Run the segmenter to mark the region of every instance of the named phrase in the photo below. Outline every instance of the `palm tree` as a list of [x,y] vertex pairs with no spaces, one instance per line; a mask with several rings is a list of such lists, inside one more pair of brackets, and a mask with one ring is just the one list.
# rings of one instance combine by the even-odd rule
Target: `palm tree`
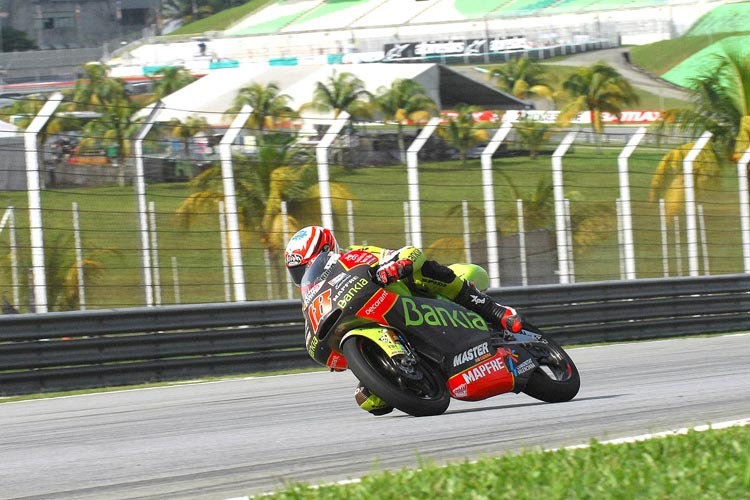
[[[286,245],[283,235],[284,220],[282,216],[281,203],[286,202],[288,216],[287,221],[289,234],[306,225],[319,224],[321,219],[317,172],[314,163],[305,160],[312,158],[297,148],[296,135],[271,135],[260,148],[257,160],[253,161],[241,155],[235,155],[234,164],[237,204],[243,229],[256,236],[261,246],[269,250],[273,262],[277,264],[282,261],[281,255]],[[206,170],[191,181],[193,192],[177,209],[177,214],[186,224],[190,224],[195,215],[216,209],[219,201],[223,199],[223,186],[220,166],[216,166]],[[354,197],[342,184],[330,183],[334,212],[345,213],[346,201]],[[283,268],[276,266],[276,273],[282,273]],[[284,281],[281,274],[277,274],[278,282]]]
[[229,109],[226,113],[237,113],[244,105],[248,105],[253,109],[246,125],[256,131],[256,137],[259,144],[263,141],[263,133],[265,129],[273,127],[275,120],[281,117],[290,118],[294,112],[290,106],[292,99],[289,95],[280,93],[280,88],[277,83],[273,82],[266,84],[254,83],[240,89],[235,99],[233,107]]
[[137,106],[130,98],[123,79],[109,77],[109,68],[105,65],[98,63],[90,63],[85,66],[85,76],[77,81],[73,91],[74,106],[79,110],[87,110],[98,112],[100,116],[89,121],[84,128],[84,138],[79,146],[82,149],[94,149],[114,143],[117,150],[117,164],[120,168],[119,183],[124,184],[124,168],[130,139],[136,128],[137,121],[134,115],[137,110]]
[[665,110],[657,127],[659,131],[675,130],[697,136],[708,130],[712,133],[712,144],[723,156],[737,161],[750,145],[750,54],[739,52],[726,45],[724,53],[715,56],[714,63],[710,69],[693,79],[690,83],[691,97],[694,104],[693,109],[683,108]]
[[398,79],[393,81],[390,87],[380,87],[377,91],[376,102],[386,121],[393,121],[397,123],[398,144],[402,163],[406,162],[403,129],[403,125],[407,120],[420,121],[427,119],[438,109],[434,101],[426,93],[425,88],[411,79]]
[[367,102],[373,97],[371,93],[365,89],[365,85],[363,81],[351,73],[345,72],[338,74],[334,71],[326,82],[316,82],[313,94],[313,102],[304,106],[321,111],[332,111],[335,120],[345,110],[353,119],[370,116],[371,112]]
[[552,99],[554,92],[549,82],[552,77],[547,73],[543,66],[527,57],[523,57],[506,62],[491,69],[489,75],[490,79],[497,79],[499,88],[504,91],[508,92],[520,99],[528,99],[532,96],[537,95],[548,99]]
[[153,100],[158,101],[195,81],[197,78],[191,74],[189,70],[182,66],[165,66],[156,71],[155,75],[161,76],[158,78],[151,78],[154,82],[154,95]]
[[109,76],[109,69],[106,65],[96,62],[85,64],[83,78],[77,80],[73,90],[73,100],[78,110],[88,110],[98,112],[107,107],[128,97],[124,81],[118,78],[113,78]]
[[190,139],[194,137],[200,132],[208,130],[209,126],[206,119],[204,117],[196,115],[192,115],[187,117],[183,122],[178,119],[173,119],[170,123],[172,127],[171,135],[176,138],[180,139],[183,143],[183,153],[185,158],[190,158]]
[[441,124],[437,130],[438,134],[450,145],[459,150],[463,166],[465,166],[468,153],[471,149],[488,140],[488,135],[486,129],[481,128],[474,118],[473,113],[481,110],[481,108],[476,106],[470,106],[463,104],[456,105],[456,115],[449,118],[447,124]]
[[605,63],[600,62],[588,67],[581,68],[563,82],[563,89],[571,96],[572,101],[565,105],[561,111],[558,119],[563,126],[567,126],[580,112],[589,111],[592,128],[598,135],[603,131],[602,113],[606,112],[620,117],[624,106],[639,103],[639,98],[630,84],[618,71]]
[[[55,309],[63,311],[77,309],[80,305],[80,300],[78,282],[78,264],[70,235],[57,235],[47,247],[48,251],[45,254],[45,266],[47,278],[47,291],[49,299],[50,310]],[[84,268],[86,280],[90,285],[94,285],[102,275],[104,271],[104,265],[96,258],[103,254],[112,253],[112,250],[103,249],[93,254],[90,258],[84,258],[81,263]]]
[[542,146],[547,143],[550,137],[552,125],[538,121],[523,118],[517,122],[514,128],[519,137],[520,143],[529,149],[529,158],[536,161],[538,153]]
[[[660,162],[652,179],[650,189],[650,201],[655,202],[663,198],[665,202],[665,209],[667,220],[671,222],[675,216],[681,211],[684,205],[684,159],[694,146],[693,142],[674,149],[665,155]],[[720,180],[720,163],[712,148],[704,148],[698,155],[694,163],[694,184],[697,194],[714,192]]]

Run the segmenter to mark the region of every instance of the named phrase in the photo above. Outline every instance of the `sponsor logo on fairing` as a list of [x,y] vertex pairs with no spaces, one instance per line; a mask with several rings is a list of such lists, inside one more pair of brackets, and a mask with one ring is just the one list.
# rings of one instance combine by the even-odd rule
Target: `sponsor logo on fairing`
[[342,308],[346,306],[356,295],[360,291],[369,284],[369,280],[365,278],[361,278],[360,280],[355,283],[352,287],[348,289],[342,298],[337,301],[337,305]]
[[463,398],[467,397],[468,393],[467,388],[467,384],[463,383],[452,390],[452,393],[453,397],[458,398]]
[[462,374],[462,376],[466,384],[471,383],[483,378],[488,375],[502,370],[506,367],[501,360],[496,358],[494,358],[482,364],[468,370]]
[[488,326],[484,319],[476,313],[468,311],[424,304],[418,304],[413,300],[406,297],[402,297],[403,310],[406,326],[421,326],[425,324],[432,326],[452,327],[466,329],[475,329],[483,331],[488,331]]
[[373,294],[357,313],[356,316],[370,320],[385,325],[389,324],[385,316],[392,308],[399,298],[399,296],[384,289],[380,289],[377,293]]
[[535,368],[535,365],[532,359],[528,359],[516,366],[513,372],[515,376],[517,376],[529,371]]
[[324,282],[318,282],[304,294],[303,299],[302,297],[303,304],[307,305],[314,297],[318,292],[322,286]]
[[482,343],[454,356],[453,362],[453,366],[456,367],[466,363],[479,360],[483,356],[489,353],[489,347],[487,342]]
[[339,286],[348,276],[347,274],[342,272],[333,278],[329,280],[329,282],[330,286],[334,288],[338,288],[338,284]]

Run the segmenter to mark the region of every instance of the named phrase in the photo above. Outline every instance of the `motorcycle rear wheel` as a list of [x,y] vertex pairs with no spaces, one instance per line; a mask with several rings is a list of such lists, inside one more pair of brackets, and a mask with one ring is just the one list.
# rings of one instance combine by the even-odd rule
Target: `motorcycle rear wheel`
[[538,400],[552,403],[565,402],[572,400],[577,394],[580,388],[580,375],[573,361],[561,346],[554,341],[545,337],[547,344],[548,355],[545,359],[539,360],[541,367],[536,369],[532,374],[522,392]]
[[406,413],[417,417],[439,415],[446,411],[450,403],[450,398],[445,381],[438,371],[422,359],[407,372],[401,367],[371,340],[360,336],[352,336],[343,342],[342,349],[350,369],[365,387],[392,406]]

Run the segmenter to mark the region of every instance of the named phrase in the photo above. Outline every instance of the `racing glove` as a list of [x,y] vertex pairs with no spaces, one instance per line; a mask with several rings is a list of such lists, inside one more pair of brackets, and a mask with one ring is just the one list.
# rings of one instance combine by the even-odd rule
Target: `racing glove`
[[500,321],[503,328],[508,331],[514,333],[519,333],[522,328],[522,322],[516,311],[511,307],[504,306],[505,310],[502,315]]
[[394,283],[412,274],[413,270],[413,262],[409,259],[404,258],[382,265],[375,270],[375,280],[383,286]]

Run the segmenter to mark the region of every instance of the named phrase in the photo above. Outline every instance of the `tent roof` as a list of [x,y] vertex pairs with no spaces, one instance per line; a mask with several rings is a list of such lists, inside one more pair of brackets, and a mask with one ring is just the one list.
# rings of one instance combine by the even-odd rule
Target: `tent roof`
[[526,103],[487,85],[460,74],[447,67],[435,64],[405,64],[371,63],[372,64],[271,67],[262,64],[217,70],[163,99],[164,107],[158,116],[158,121],[168,121],[174,118],[182,120],[191,115],[202,115],[212,126],[226,126],[232,118],[225,111],[232,107],[239,89],[253,83],[267,84],[273,82],[279,85],[281,93],[289,95],[292,100],[291,106],[297,108],[311,101],[316,82],[325,81],[336,72],[340,73],[347,72],[354,74],[364,82],[367,90],[375,94],[380,86],[389,86],[395,79],[408,78],[420,83],[441,109],[449,109],[459,103],[484,106],[490,109],[522,109],[528,107]]

